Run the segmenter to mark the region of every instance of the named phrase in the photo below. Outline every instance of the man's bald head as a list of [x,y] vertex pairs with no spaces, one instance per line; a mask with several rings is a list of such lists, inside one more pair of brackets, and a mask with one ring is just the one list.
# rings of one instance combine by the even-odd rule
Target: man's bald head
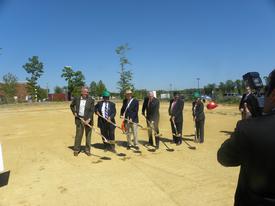
[[153,91],[149,91],[148,93],[148,97],[151,101],[154,97],[154,92]]

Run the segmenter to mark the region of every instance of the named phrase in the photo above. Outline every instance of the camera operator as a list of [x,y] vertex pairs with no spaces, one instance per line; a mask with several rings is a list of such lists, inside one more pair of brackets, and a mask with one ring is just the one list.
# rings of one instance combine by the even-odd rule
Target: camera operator
[[258,117],[247,120],[242,120],[238,122],[236,127],[230,138],[223,143],[218,151],[217,156],[218,161],[224,166],[229,167],[236,166],[240,166],[240,171],[238,183],[235,195],[235,206],[243,206],[250,205],[248,206],[265,205],[275,205],[275,148],[275,129],[274,125],[275,119],[275,70],[273,70],[269,76],[270,81],[266,87],[263,115]]
[[261,115],[261,109],[260,109],[257,97],[253,94],[251,89],[250,86],[246,86],[246,93],[244,94],[243,95],[239,105],[239,110],[240,110],[242,115],[242,119],[247,119],[259,116]]

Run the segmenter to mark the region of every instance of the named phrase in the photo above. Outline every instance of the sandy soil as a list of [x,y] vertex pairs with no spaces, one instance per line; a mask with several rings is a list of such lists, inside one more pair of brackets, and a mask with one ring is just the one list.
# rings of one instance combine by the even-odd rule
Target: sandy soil
[[[93,132],[92,139],[92,151],[93,155],[89,157],[82,153],[77,157],[73,157],[73,152],[69,147],[73,145],[75,130],[74,120],[69,108],[69,103],[48,103],[43,104],[0,106],[0,139],[2,143],[5,169],[11,171],[10,180],[7,186],[0,188],[0,206],[37,206],[60,205],[64,206],[89,205],[126,206],[133,205],[160,205],[215,206],[223,206],[232,205],[239,168],[224,168],[216,161],[216,153],[220,145],[234,129],[236,123],[240,117],[237,106],[220,106],[212,111],[206,111],[205,144],[197,144],[188,140],[189,145],[196,146],[196,150],[191,150],[184,142],[180,147],[167,142],[168,147],[175,148],[174,152],[167,151],[165,145],[161,144],[160,151],[150,152],[140,144],[141,154],[129,151],[121,145],[116,147],[117,151],[127,155],[122,157],[110,152],[103,152],[101,138]],[[167,112],[169,103],[161,103],[161,114],[160,129],[165,141],[171,138],[170,124]],[[194,125],[191,115],[191,103],[186,103],[184,111],[184,138],[193,139]],[[142,144],[147,140],[147,132],[139,129],[139,139]],[[116,138],[120,143],[126,141],[126,137],[117,128]],[[144,119],[140,116],[142,125],[146,125]],[[117,110],[120,110],[121,104],[117,102]],[[101,157],[108,157],[112,160],[105,160]],[[117,117],[118,125],[122,121]]]

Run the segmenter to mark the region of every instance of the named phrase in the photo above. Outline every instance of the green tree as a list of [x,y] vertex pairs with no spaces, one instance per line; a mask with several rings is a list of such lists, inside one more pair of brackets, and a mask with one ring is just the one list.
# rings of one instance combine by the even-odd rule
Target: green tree
[[60,94],[64,92],[62,91],[64,91],[62,87],[56,86],[54,89],[54,93],[56,94]]
[[14,96],[16,95],[16,91],[17,77],[14,75],[10,73],[8,73],[4,75],[2,79],[3,80],[3,84],[1,85],[1,89],[3,92],[5,96],[4,99],[5,102],[8,103],[14,102]]
[[90,84],[90,95],[95,97],[97,94],[97,83],[94,81],[93,80]]
[[120,77],[119,81],[117,83],[121,98],[123,98],[125,90],[130,89],[134,90],[134,86],[132,82],[133,78],[133,74],[131,70],[127,70],[126,67],[126,66],[131,64],[130,63],[126,56],[126,54],[130,49],[127,43],[116,48],[116,53],[119,57],[120,65],[120,72],[119,70]]
[[238,94],[242,94],[244,91],[244,81],[242,80],[235,80],[235,87],[237,91]]
[[148,93],[149,92],[145,89],[141,89],[139,90],[135,90],[134,95],[137,99],[144,99],[144,97],[146,97]]
[[61,77],[64,77],[65,79],[68,83],[68,98],[70,101],[72,95],[73,96],[78,96],[80,95],[80,91],[81,87],[85,85],[85,78],[81,71],[73,71],[73,69],[69,66],[65,66],[62,71]]
[[96,93],[98,97],[99,95],[99,98],[102,94],[105,89],[106,91],[106,87],[102,80],[100,80],[97,84],[97,88]]
[[225,83],[226,92],[231,93],[233,93],[235,88],[235,85],[233,81],[231,80],[227,80]]
[[222,95],[226,93],[226,88],[225,83],[221,82],[220,82],[218,88],[220,92]]
[[73,88],[72,95],[75,96],[80,96],[81,87],[85,86],[85,78],[82,72],[81,71],[77,71],[74,73],[73,80]]
[[212,96],[213,92],[214,90],[215,92],[216,85],[214,84],[206,84],[208,85],[204,86],[204,92],[207,96],[208,95]]
[[47,94],[48,95],[47,89],[41,88],[39,85],[37,88],[37,99],[39,100],[43,100],[48,98]]
[[71,95],[73,90],[73,80],[74,72],[70,66],[65,66],[62,70],[62,72],[61,77],[65,78],[65,79],[67,82],[68,87],[67,85],[68,98],[69,100],[71,99]]
[[23,66],[23,67],[28,74],[31,74],[31,76],[29,79],[28,77],[26,78],[28,87],[27,86],[28,91],[32,97],[32,101],[33,100],[37,101],[37,93],[38,87],[37,82],[38,80],[44,72],[43,67],[43,63],[39,61],[39,57],[38,56],[34,56],[28,59],[29,62],[24,65]]

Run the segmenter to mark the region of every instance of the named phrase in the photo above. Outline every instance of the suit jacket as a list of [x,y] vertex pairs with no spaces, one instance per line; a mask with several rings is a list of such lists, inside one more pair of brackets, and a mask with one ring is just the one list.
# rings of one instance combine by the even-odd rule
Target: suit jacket
[[238,122],[234,132],[229,139],[226,140],[221,146],[217,154],[218,161],[225,166],[241,166],[240,171],[237,189],[235,195],[235,206],[250,205],[248,206],[261,205],[275,205],[275,148],[275,128],[274,126],[275,118],[275,113],[246,120],[242,120]]
[[142,113],[144,116],[148,105],[149,98],[148,97],[148,96],[144,98],[142,109]]
[[157,98],[153,98],[151,102],[149,104],[149,99],[147,96],[144,100],[142,109],[142,113],[144,116],[146,111],[146,117],[149,121],[153,121],[158,122],[159,120],[159,108],[160,104],[158,99]]
[[261,115],[261,110],[257,99],[255,95],[251,93],[247,97],[247,94],[243,94],[242,98],[239,105],[239,109],[244,108],[244,103],[247,103],[248,110],[249,110],[252,116],[252,117],[256,117]]
[[[84,120],[86,120],[90,118],[90,124],[94,125],[93,124],[93,120],[94,106],[94,99],[91,97],[87,97],[86,103],[85,105],[84,116]],[[79,112],[80,103],[81,97],[75,97],[71,103],[70,106],[70,108],[73,114],[76,113],[78,114]]]
[[244,101],[247,94],[243,94],[241,100],[239,104],[239,109],[245,108],[244,107]]
[[196,121],[200,121],[205,119],[204,108],[204,104],[202,102],[198,102],[195,104],[194,111],[194,116],[196,120]]
[[120,112],[120,116],[124,116],[123,115],[125,111],[126,110],[125,118],[129,118],[130,119],[134,122],[137,123],[139,122],[138,115],[139,104],[138,99],[137,101],[134,97],[131,103],[127,109],[127,111],[126,108],[128,104],[128,100],[126,99],[123,100],[123,104]]
[[[112,122],[115,123],[115,118],[116,112],[115,103],[108,101],[108,115],[111,119]],[[97,103],[95,107],[95,113],[98,112],[103,116],[102,112],[102,108],[103,104],[104,101],[101,101]],[[106,119],[105,121],[102,117],[98,116],[98,127],[102,127],[103,124],[106,123]]]
[[184,102],[183,100],[179,98],[176,102],[174,106],[171,111],[172,104],[174,100],[175,99],[171,99],[170,102],[168,112],[171,117],[174,116],[175,118],[175,122],[182,122],[183,120],[183,114]]
[[195,111],[196,101],[193,101],[192,104],[192,115],[194,119],[195,116]]

